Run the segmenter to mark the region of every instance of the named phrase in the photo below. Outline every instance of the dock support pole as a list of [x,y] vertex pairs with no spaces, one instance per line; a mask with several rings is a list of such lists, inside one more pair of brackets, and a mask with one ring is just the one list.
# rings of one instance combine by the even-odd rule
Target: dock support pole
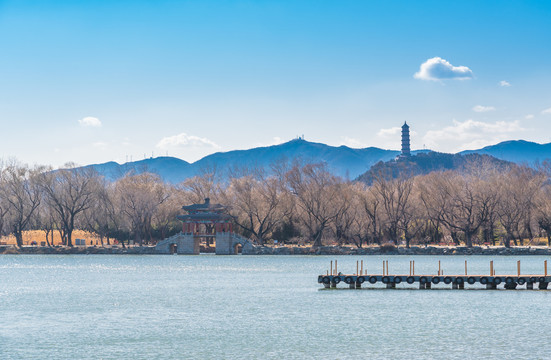
[[330,288],[330,284],[328,283],[324,283],[324,287],[326,288]]
[[526,289],[533,290],[533,284],[534,286],[533,282],[527,282],[526,285]]
[[550,283],[547,282],[540,282],[538,286],[539,289],[542,290],[546,289],[548,288],[548,284]]
[[432,284],[429,280],[429,282],[425,283],[425,288],[427,289],[431,289]]
[[387,283],[386,286],[387,289],[392,289],[396,288],[396,284],[393,282],[389,283]]
[[454,282],[452,284],[452,289],[458,289],[458,284]]
[[355,282],[351,282],[349,285],[350,290],[351,289],[355,289],[356,288],[356,284]]
[[360,282],[356,282],[355,286],[356,284],[356,289],[361,289],[361,283]]
[[460,285],[459,283],[459,289],[465,289],[465,283],[461,283]]
[[495,289],[497,288],[495,284],[493,283],[487,283],[486,285],[486,289]]
[[425,289],[426,288],[425,283],[423,283],[419,282],[419,289]]

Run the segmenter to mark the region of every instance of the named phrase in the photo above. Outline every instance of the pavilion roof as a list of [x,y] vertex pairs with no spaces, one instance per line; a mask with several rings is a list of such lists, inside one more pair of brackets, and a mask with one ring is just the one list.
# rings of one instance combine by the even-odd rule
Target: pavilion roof
[[189,222],[212,221],[216,222],[223,221],[228,221],[232,219],[229,215],[221,213],[195,213],[187,215],[178,215],[177,218],[184,222]]
[[185,206],[181,208],[191,213],[198,212],[211,212],[218,213],[223,212],[227,210],[227,206],[225,206],[221,204],[214,204],[210,203],[210,198],[205,198],[205,202],[202,204],[196,204]]

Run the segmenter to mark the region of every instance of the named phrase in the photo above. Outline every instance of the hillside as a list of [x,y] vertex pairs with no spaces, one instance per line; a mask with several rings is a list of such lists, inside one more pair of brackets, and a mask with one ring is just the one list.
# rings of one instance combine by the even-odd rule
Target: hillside
[[299,159],[305,162],[325,162],[331,172],[338,176],[352,179],[364,172],[377,162],[384,161],[394,158],[399,152],[372,147],[361,149],[355,149],[344,146],[335,147],[319,143],[309,142],[302,139],[296,139],[282,144],[266,147],[261,147],[245,150],[237,150],[226,152],[220,152],[209,155],[191,164],[177,158],[167,157],[150,158],[139,161],[122,164],[111,162],[101,164],[89,165],[110,180],[116,180],[131,171],[138,173],[147,171],[159,174],[163,180],[173,183],[177,183],[196,175],[207,169],[214,169],[222,174],[226,171],[236,168],[251,168],[258,167],[269,171],[271,165],[278,161],[291,161],[295,159]]
[[410,176],[423,175],[435,171],[457,170],[461,171],[473,166],[479,167],[484,166],[492,166],[498,169],[505,169],[514,163],[502,160],[485,154],[479,154],[475,153],[462,155],[460,154],[450,154],[444,153],[430,152],[428,153],[420,153],[409,158],[392,160],[385,162],[382,161],[376,164],[369,170],[356,179],[371,185],[377,176],[382,174],[389,177],[396,178],[402,175]]
[[[259,167],[269,171],[272,164],[278,161],[291,161],[295,159],[300,159],[305,162],[325,162],[332,173],[338,176],[348,179],[354,179],[364,175],[375,164],[395,159],[399,151],[382,149],[373,147],[358,149],[342,146],[336,147],[304,140],[299,138],[282,144],[257,148],[214,153],[192,163],[173,157],[159,157],[121,164],[110,162],[99,164],[89,165],[110,180],[115,180],[130,172],[141,173],[147,171],[157,173],[165,181],[172,183],[178,183],[190,177],[200,174],[205,170],[214,169],[223,176],[228,170]],[[461,162],[471,157],[463,158],[459,155],[480,154],[487,155],[494,159],[498,159],[519,164],[523,163],[531,165],[551,158],[551,144],[539,144],[531,142],[518,140],[504,142],[477,150],[464,151],[455,155],[451,154],[434,153],[428,157],[418,156],[414,163],[414,168],[407,171],[423,173],[429,169],[438,170],[455,168],[461,166]],[[391,170],[397,172],[399,167],[405,165],[395,164]],[[414,151],[413,154],[420,155],[429,151]]]
[[538,162],[543,162],[544,160],[551,159],[551,143],[543,144],[521,140],[512,140],[503,142],[476,150],[469,150],[461,152],[460,154],[470,154],[474,153],[491,155],[496,158],[520,164],[524,163],[531,166]]

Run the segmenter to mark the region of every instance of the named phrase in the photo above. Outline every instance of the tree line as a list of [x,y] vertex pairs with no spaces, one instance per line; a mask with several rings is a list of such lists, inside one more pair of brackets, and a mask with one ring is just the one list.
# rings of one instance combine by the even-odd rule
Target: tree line
[[437,244],[444,243],[470,246],[483,243],[517,245],[545,235],[551,247],[551,166],[545,164],[536,168],[515,165],[498,169],[488,164],[475,164],[461,171],[437,171],[426,175],[408,176],[403,174],[397,178],[383,172],[376,175],[370,185],[359,181],[349,181],[332,175],[325,164],[276,162],[268,172],[257,169],[234,169],[222,175],[214,169],[206,169],[199,175],[177,184],[166,183],[157,175],[146,172],[126,174],[116,181],[108,181],[90,167],[77,167],[71,164],[57,170],[40,166],[32,167],[13,161],[0,165],[0,235],[14,235],[18,246],[22,246],[25,230],[41,230],[48,246],[53,245],[53,236],[56,231],[67,246],[73,246],[73,233],[76,228],[96,234],[104,245],[115,239],[124,246],[131,239],[140,245],[148,245],[181,231],[181,223],[176,218],[183,205],[202,202],[206,198],[228,206],[237,231],[261,245],[277,242],[318,246],[329,244],[364,246],[374,244]]

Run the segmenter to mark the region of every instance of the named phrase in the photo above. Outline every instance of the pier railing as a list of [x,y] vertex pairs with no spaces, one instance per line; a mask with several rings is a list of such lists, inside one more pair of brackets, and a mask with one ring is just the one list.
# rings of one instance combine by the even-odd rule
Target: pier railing
[[501,285],[506,289],[517,289],[518,286],[525,286],[526,289],[547,289],[551,280],[551,276],[548,276],[547,265],[547,260],[544,261],[544,270],[543,274],[521,274],[521,263],[517,260],[517,274],[502,275],[495,272],[493,261],[490,261],[489,275],[477,274],[469,274],[467,261],[465,261],[465,274],[444,275],[440,261],[438,263],[438,269],[437,274],[415,274],[415,261],[410,261],[409,266],[409,274],[390,274],[388,268],[388,260],[382,262],[382,272],[378,274],[369,274],[363,267],[363,261],[356,261],[356,273],[352,274],[343,274],[338,271],[337,260],[331,261],[330,268],[325,275],[318,275],[318,283],[323,284],[325,288],[337,288],[337,285],[341,283],[347,284],[352,289],[360,289],[364,283],[374,285],[378,283],[385,284],[388,289],[396,288],[396,284],[418,284],[419,289],[429,289],[438,284],[450,285],[452,289],[464,289],[466,285],[472,285],[479,284],[484,286],[488,289],[496,289]]

